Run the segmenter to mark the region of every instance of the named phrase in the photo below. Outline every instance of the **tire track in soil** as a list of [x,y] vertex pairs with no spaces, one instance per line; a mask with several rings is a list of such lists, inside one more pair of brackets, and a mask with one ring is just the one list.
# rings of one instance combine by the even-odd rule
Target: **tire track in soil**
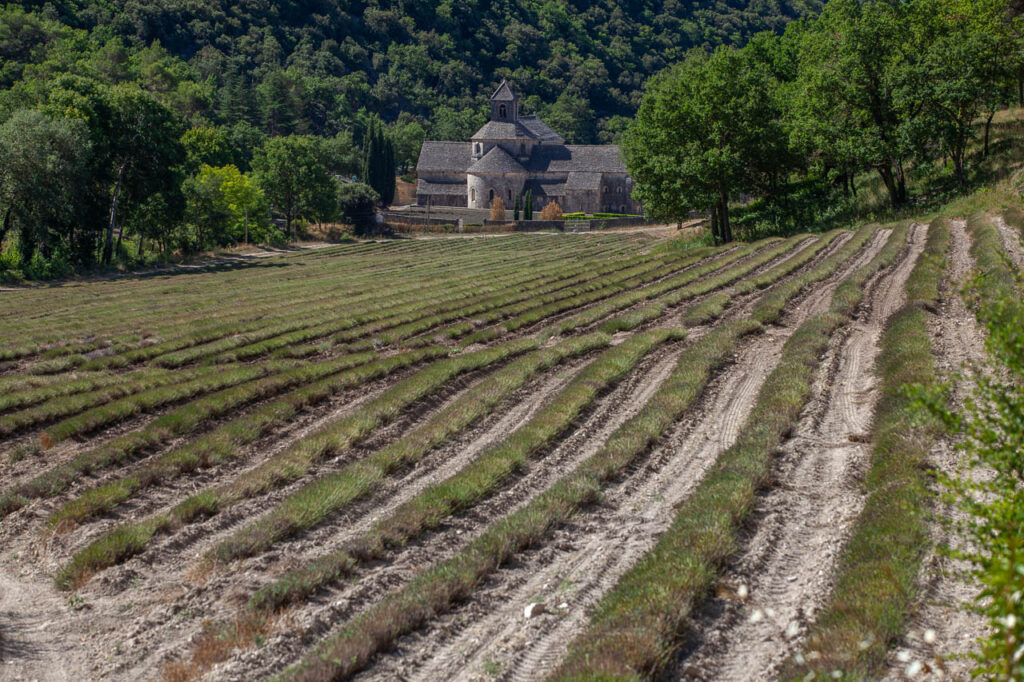
[[[380,509],[378,496],[357,505],[354,510],[294,540],[280,543],[273,550],[208,574],[197,573],[197,561],[207,550],[310,480],[308,476],[288,486],[248,501],[208,521],[183,529],[183,537],[172,536],[122,565],[107,570],[96,580],[113,601],[107,610],[127,599],[119,594],[139,578],[160,597],[149,604],[163,618],[148,618],[134,624],[130,631],[121,634],[135,642],[137,661],[131,669],[133,677],[141,671],[153,677],[167,657],[180,655],[192,637],[198,633],[205,618],[231,618],[248,595],[291,566],[318,556],[369,528]],[[513,428],[530,417],[594,358],[592,354],[554,368],[517,393],[517,403],[505,403],[508,411],[484,421],[484,425],[470,431],[476,438],[469,443],[482,449],[490,441],[502,438],[504,428]],[[464,379],[441,400],[436,399],[416,410],[416,418],[392,425],[390,434],[376,434],[366,443],[351,450],[350,455],[317,470],[318,474],[338,469],[367,449],[377,449],[420,423],[437,410],[455,400],[490,373],[476,373],[471,380]],[[422,478],[413,484],[424,487],[434,480],[417,467],[401,480]],[[304,435],[299,433],[274,447],[280,450]],[[181,495],[169,494],[168,504],[179,502]],[[316,429],[323,419],[304,429],[304,434]],[[394,500],[386,504],[392,509],[403,500]],[[443,453],[454,452],[450,446],[442,446]],[[190,614],[184,618],[175,618],[175,614]],[[338,419],[337,413],[324,419]],[[393,482],[387,489],[397,488]]]
[[[674,508],[690,494],[721,452],[733,442],[766,377],[777,362],[785,342],[802,321],[827,307],[829,297],[812,290],[788,312],[783,324],[749,340],[737,354],[735,363],[714,378],[692,411],[654,452],[622,483],[607,490],[604,505],[579,515],[572,523],[556,531],[551,542],[498,571],[465,606],[436,621],[421,632],[399,640],[396,652],[379,658],[375,667],[357,677],[364,680],[506,679],[523,680],[542,678],[561,659],[570,641],[586,626],[589,610],[654,543],[671,522]],[[830,293],[847,274],[868,261],[885,244],[883,233],[836,273],[816,287]],[[537,599],[544,599],[550,613],[528,621],[522,620],[523,607]],[[501,668],[496,678],[484,669]]]
[[[612,432],[640,409],[668,376],[686,341],[655,349],[616,387],[597,401],[597,405],[582,419],[582,424],[542,459],[534,459],[525,473],[496,495],[459,517],[455,517],[428,538],[410,544],[385,565],[361,569],[356,581],[330,589],[328,594],[313,599],[289,612],[292,629],[302,633],[302,638],[287,633],[269,638],[260,651],[245,653],[207,673],[207,679],[247,679],[292,661],[303,648],[359,608],[406,582],[423,569],[454,554],[485,529],[490,522],[529,502],[535,492],[544,488],[597,449]],[[330,542],[318,546],[314,537],[302,541],[311,559],[345,543],[356,535],[357,528],[325,529],[317,533],[329,537]],[[257,566],[268,559],[259,556],[247,576],[255,581],[240,593],[246,596],[267,581],[268,572],[265,566]],[[434,469],[416,484],[425,487],[444,478],[441,469]],[[546,382],[552,391],[569,382],[572,377],[557,377]],[[369,528],[373,519],[363,518],[358,525],[363,530]],[[294,560],[294,553],[283,546],[278,553]],[[388,508],[395,509],[401,501],[396,498],[386,503]],[[546,399],[533,407],[534,412],[546,403]],[[181,647],[171,647],[176,654]]]
[[1005,252],[1013,265],[1020,273],[1024,273],[1024,246],[1022,246],[1021,235],[1017,230],[1007,225],[1002,216],[993,214],[991,218],[999,233],[1001,242]]
[[[964,579],[963,572],[970,567],[967,563],[944,555],[935,549],[946,544],[963,542],[962,536],[934,521],[931,525],[932,550],[923,561],[919,582],[922,586],[921,593],[909,620],[906,635],[891,651],[886,681],[906,680],[907,659],[926,663],[931,670],[918,675],[916,679],[938,679],[939,675],[952,679],[970,679],[971,661],[953,657],[971,651],[976,640],[986,635],[988,628],[985,618],[963,607],[978,594],[978,586]],[[985,359],[985,335],[960,293],[963,285],[971,280],[974,263],[969,251],[970,241],[963,220],[951,221],[951,252],[941,287],[941,298],[937,314],[928,315],[933,354],[940,379],[952,382],[952,403],[957,408],[961,408],[970,392],[970,377]],[[930,457],[931,466],[951,476],[958,471],[963,457],[950,438],[940,440]],[[934,510],[934,514],[958,521],[965,520],[963,513],[940,500]],[[930,629],[934,634],[934,643],[925,642],[925,634]],[[971,470],[971,476],[984,476],[984,472]],[[955,376],[962,371],[965,376]]]
[[[870,455],[869,435],[879,388],[874,367],[885,322],[905,301],[904,284],[924,247],[926,228],[918,224],[911,230],[909,247],[895,265],[871,278],[857,320],[834,336],[813,388],[813,395],[791,440],[784,445],[773,469],[776,485],[758,498],[751,522],[752,528],[737,559],[723,574],[717,596],[703,605],[693,621],[698,638],[675,663],[674,678],[710,680],[770,680],[774,676],[831,590],[834,567],[848,533],[865,502],[861,483]],[[750,597],[739,599],[741,585]]]
[[[211,545],[274,502],[304,483],[305,479],[290,487],[244,504],[245,508],[220,515],[212,521],[186,528],[182,533],[163,538],[139,556],[104,572],[89,588],[90,609],[106,611],[105,617],[94,612],[96,638],[109,641],[98,648],[105,650],[116,647],[115,638],[131,641],[135,656],[146,656],[147,640],[167,650],[156,632],[166,628],[174,631],[170,641],[189,639],[197,626],[175,622],[175,612],[186,612],[199,604],[188,584],[194,582],[204,583],[205,578],[196,581],[190,573],[194,566],[191,553],[183,560],[160,560],[169,552],[179,554],[195,545],[199,557],[203,547]],[[340,402],[333,398],[328,414],[297,430],[294,423],[248,447],[250,453],[238,460],[191,477],[180,479],[169,485],[157,486],[119,507],[116,518],[107,517],[84,525],[79,534],[56,538],[47,533],[42,540],[33,536],[15,538],[24,546],[22,555],[34,555],[34,576],[46,584],[43,572],[56,570],[71,552],[102,534],[120,519],[137,517],[142,510],[154,512],[206,487],[236,475],[238,471],[249,467],[254,454],[268,451],[276,451],[305,436],[322,424],[339,417],[358,405],[336,407]],[[38,515],[81,490],[77,484],[65,494],[54,499],[38,501],[31,514],[19,512],[23,518],[17,530],[5,523],[5,535],[21,535],[38,521]],[[123,619],[113,616],[131,606],[138,610],[163,613],[162,617],[145,619],[140,626],[127,633],[123,633]],[[541,401],[568,382],[571,375],[555,381],[539,393],[524,394],[522,398],[535,401],[530,412],[539,409]],[[382,378],[379,391],[357,398],[357,403],[364,402],[406,375]],[[146,461],[188,439],[181,438],[133,463],[132,468],[144,465]],[[482,374],[478,373],[468,379],[456,380],[447,393],[460,392],[471,381]],[[413,409],[421,417],[434,409],[437,399]],[[411,421],[407,418],[387,427],[383,431],[399,432]],[[125,472],[112,472],[88,483],[92,485]],[[345,463],[328,463],[320,471],[329,471]],[[527,335],[529,330],[521,330],[503,339]],[[573,374],[590,360],[577,360]],[[258,562],[268,563],[278,557],[272,554]],[[390,438],[380,438],[379,434],[368,440],[386,442]],[[322,553],[323,547],[313,546],[312,552]],[[124,598],[120,593],[130,588],[131,593]],[[125,423],[118,430],[132,430]],[[328,528],[320,535],[329,535],[333,529]],[[551,371],[566,370],[566,364]],[[323,414],[323,406],[314,413]],[[423,482],[424,487],[432,481],[428,479]],[[158,662],[150,668],[156,670]]]
[[[345,542],[355,536],[359,530],[365,530],[388,509],[393,509],[424,487],[443,478],[450,473],[456,471],[461,464],[469,460],[470,456],[461,456],[457,462],[448,460],[449,455],[443,451],[461,452],[463,445],[456,443],[454,447],[449,445],[442,448],[441,461],[450,461],[444,472],[426,474],[428,478],[416,486],[416,490],[405,491],[402,486],[406,484],[404,480],[391,487],[401,490],[400,497],[388,503],[384,510],[374,507],[374,503],[365,503],[350,514],[357,519],[369,514],[374,514],[373,518],[356,522],[356,528],[346,527],[336,530],[331,527],[325,527],[312,532],[306,540],[281,546],[279,550],[268,552],[265,556],[274,557],[278,554],[285,555],[284,565],[303,563],[295,555],[295,545],[309,546],[310,555],[307,561],[335,547],[343,546]],[[613,405],[625,403],[636,406],[636,410],[645,403],[670,372],[681,349],[662,360],[658,358],[668,350],[660,348],[646,358],[611,394],[599,401],[602,405],[606,403]],[[498,495],[500,499],[486,502],[471,512],[472,518],[468,521],[464,519],[454,519],[440,532],[448,534],[448,542],[454,546],[445,549],[446,555],[454,553],[458,547],[484,529],[489,522],[488,517],[496,518],[507,513],[506,507],[509,503],[501,501],[507,498],[516,499],[524,494],[517,491],[526,489],[526,494],[531,495],[531,488],[541,489],[564,473],[563,469],[574,466],[574,462],[546,474],[548,483],[532,483],[533,479],[517,482],[517,490],[504,491]],[[385,569],[369,581],[360,581],[359,586],[353,590],[333,591],[331,599],[338,599],[334,604],[334,610],[343,605],[346,611],[366,601],[367,597],[349,597],[353,591],[359,594],[372,594],[372,599],[377,599],[385,593],[389,587],[374,588],[364,586],[375,581],[385,582],[392,587],[405,581],[395,582],[396,578],[388,576],[409,575],[421,570],[423,566],[439,560],[436,552],[432,552],[414,543],[413,548],[405,551],[418,554],[414,559],[404,555],[393,560],[393,566]],[[307,639],[314,630],[324,635],[341,616],[337,614],[329,618],[316,617],[307,629]],[[638,384],[647,386],[646,395],[624,400],[618,398],[616,394],[627,390],[634,390],[625,384]],[[800,243],[798,249],[788,253],[759,268],[759,271],[769,268],[791,257],[811,243],[811,239]],[[600,446],[611,432],[636,412],[631,411],[607,429],[593,449]],[[655,371],[661,375],[656,381],[642,378],[648,367],[656,364],[661,361],[664,365]],[[707,327],[691,329],[689,340],[693,340],[706,333]],[[824,253],[816,255],[813,262],[804,267],[812,267],[818,260],[826,257],[835,246],[831,246]],[[281,661],[286,662],[294,659],[301,649],[293,649],[290,654],[281,657]],[[750,301],[759,297],[765,292],[755,292],[741,300]],[[590,453],[586,451],[582,453],[577,452],[574,461],[580,461]],[[250,593],[262,585],[255,582],[246,593]],[[557,458],[550,455],[543,461],[548,464]],[[255,674],[260,668],[247,668],[248,674]],[[267,569],[255,572],[257,579],[260,574],[267,576]],[[528,499],[519,499],[515,505],[527,504]],[[558,447],[564,449],[573,447],[564,443]],[[846,240],[844,236],[835,240],[840,243]],[[233,670],[235,664],[229,663],[227,668]],[[661,324],[647,326],[667,326],[667,321]],[[530,396],[529,392],[525,392],[523,397]],[[577,431],[571,438],[579,436]],[[568,380],[560,383],[563,387]],[[333,525],[341,522],[332,522]],[[616,335],[624,337],[628,335]]]
[[[104,571],[80,591],[90,618],[84,639],[77,632],[63,637],[64,641],[80,641],[79,649],[88,649],[92,674],[86,678],[108,677],[127,665],[136,665],[153,648],[167,649],[166,643],[187,641],[199,624],[189,622],[197,604],[188,598],[193,585],[201,584],[203,576],[195,573],[195,560],[200,557],[208,536],[224,525],[229,533],[237,524],[248,522],[253,516],[243,511],[185,527],[183,531],[161,538],[140,555]],[[34,507],[31,515],[19,511],[21,523],[17,529],[4,526],[5,551],[0,557],[0,575],[19,576],[19,581],[10,581],[29,590],[35,585],[51,593],[56,609],[49,609],[47,617],[65,628],[59,609],[70,614],[66,595],[53,589],[50,575],[61,567],[70,554],[124,520],[140,518],[136,509],[144,508],[150,512],[171,507],[187,496],[232,477],[307,436],[327,423],[340,418],[387,390],[392,383],[389,377],[366,386],[362,392],[347,391],[323,405],[295,419],[289,426],[247,447],[249,455],[196,476],[153,488],[118,508],[117,515],[109,515],[81,527],[77,532],[60,537],[42,527],[39,533],[29,532],[46,518],[40,507]],[[158,663],[141,674],[134,668],[126,680],[158,678]],[[110,655],[125,644],[133,651],[131,662]],[[53,508],[65,498],[41,501]],[[277,493],[279,497],[292,491],[294,486]],[[131,628],[125,628],[125,619],[133,621]],[[184,552],[198,543],[200,549]]]
[[[219,536],[264,510],[269,501],[264,497],[252,510],[240,511],[229,521],[217,522],[212,529],[207,522],[189,532],[187,538],[170,538],[164,546],[156,546],[122,566],[110,569],[94,582],[86,597],[89,601],[92,620],[89,648],[94,650],[93,661],[99,661],[124,640],[132,650],[132,662],[115,662],[113,669],[100,663],[94,663],[93,669],[118,678],[118,672],[145,670],[155,672],[167,652],[180,653],[181,647],[173,644],[189,640],[196,631],[196,623],[187,623],[189,610],[198,607],[206,616],[202,594],[224,586],[237,588],[224,590],[210,607],[224,615],[224,604],[237,604],[237,593],[247,594],[267,580],[257,564],[240,575],[235,571],[205,588],[205,578],[194,579],[188,572],[189,557],[172,558],[165,563],[160,558],[169,552],[180,554],[195,541],[201,546],[212,543],[203,541],[210,530]],[[436,551],[419,556],[413,551],[408,558],[400,557],[395,564],[396,574],[415,572],[427,562],[436,560]],[[186,495],[199,490],[196,486],[223,478],[225,466],[196,479],[183,480],[171,486]],[[297,546],[282,547],[281,551],[257,562],[278,564],[275,568],[281,571],[281,556],[296,550],[316,554],[324,552],[314,544],[322,538],[314,536],[305,544],[308,550]],[[151,506],[175,501],[175,490],[166,490],[152,492],[154,499],[142,499],[131,504]],[[459,532],[449,533],[452,553],[464,539]],[[128,616],[135,622],[129,631],[124,630],[125,609],[132,611]],[[554,391],[569,380],[554,380],[545,390]],[[53,552],[46,552],[46,562],[51,570],[56,565]],[[334,529],[326,528],[320,534],[329,539]],[[252,583],[248,589],[238,589],[238,584],[244,581]],[[384,575],[383,583],[397,580]],[[288,494],[289,490],[277,492],[277,497]],[[166,570],[165,566],[177,564],[176,569]],[[228,466],[229,471],[236,471],[240,466]],[[196,582],[200,583],[198,591],[190,585]],[[276,440],[281,436],[279,431],[271,437]],[[371,591],[377,589],[372,581],[369,586]],[[423,487],[434,479],[423,480]]]

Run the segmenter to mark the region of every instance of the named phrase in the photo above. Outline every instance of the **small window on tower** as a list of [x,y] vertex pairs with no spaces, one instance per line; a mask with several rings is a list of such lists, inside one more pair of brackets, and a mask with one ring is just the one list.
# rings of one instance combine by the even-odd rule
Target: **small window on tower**
[[499,114],[501,118],[505,118],[507,116],[507,112],[506,105],[502,104],[499,108]]
[[508,195],[508,199],[511,203],[512,197],[512,193],[510,189],[509,189],[507,193]]
[[471,191],[471,199],[474,203],[476,200],[476,192],[475,188],[472,188]]

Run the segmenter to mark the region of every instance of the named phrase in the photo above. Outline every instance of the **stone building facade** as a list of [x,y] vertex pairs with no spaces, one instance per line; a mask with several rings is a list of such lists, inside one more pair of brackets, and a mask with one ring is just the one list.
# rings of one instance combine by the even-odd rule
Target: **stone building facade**
[[488,208],[496,197],[501,197],[507,209],[512,208],[517,198],[532,190],[535,212],[539,212],[548,202],[556,201],[564,212],[640,214],[643,209],[632,197],[633,182],[622,162],[618,146],[570,145],[535,115],[519,115],[518,99],[506,82],[502,82],[490,99],[491,119],[466,142],[424,141],[417,166],[417,201],[418,205]]

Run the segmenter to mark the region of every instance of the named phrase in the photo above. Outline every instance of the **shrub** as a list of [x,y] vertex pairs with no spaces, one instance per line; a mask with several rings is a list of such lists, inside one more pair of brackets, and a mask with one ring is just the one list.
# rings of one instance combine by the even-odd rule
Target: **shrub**
[[563,214],[560,207],[556,201],[550,201],[542,210],[540,215],[542,220],[563,220]]
[[500,196],[496,196],[491,202],[490,211],[490,219],[494,221],[501,221],[505,220],[505,206],[503,201]]
[[379,195],[368,185],[361,183],[345,183],[339,185],[337,191],[338,210],[343,221],[352,225],[356,234],[363,235],[372,233],[376,225],[376,217],[375,208],[380,199]]

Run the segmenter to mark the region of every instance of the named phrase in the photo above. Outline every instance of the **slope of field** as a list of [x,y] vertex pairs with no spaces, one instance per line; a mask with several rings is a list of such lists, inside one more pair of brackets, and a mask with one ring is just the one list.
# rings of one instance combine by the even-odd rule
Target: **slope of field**
[[[865,500],[859,480],[869,461],[880,332],[903,300],[904,284],[924,247],[929,227],[910,223],[681,251],[645,234],[539,235],[359,243],[232,264],[8,292],[0,300],[0,459],[0,651],[3,679],[342,679],[543,679],[589,646],[623,583],[652,562],[651,551],[679,533],[678,511],[699,502],[736,451],[764,466],[742,498],[746,525],[728,530],[701,578],[719,597],[692,615],[695,638],[680,643],[657,629],[658,665],[709,678],[747,679],[744,656],[756,655],[763,672],[781,664],[832,586],[833,565]],[[751,450],[748,416],[760,409],[789,362],[808,378],[805,397],[789,404],[792,421],[763,452]],[[700,589],[665,606],[678,617],[699,606]],[[524,620],[523,608],[539,601],[538,616]]]

